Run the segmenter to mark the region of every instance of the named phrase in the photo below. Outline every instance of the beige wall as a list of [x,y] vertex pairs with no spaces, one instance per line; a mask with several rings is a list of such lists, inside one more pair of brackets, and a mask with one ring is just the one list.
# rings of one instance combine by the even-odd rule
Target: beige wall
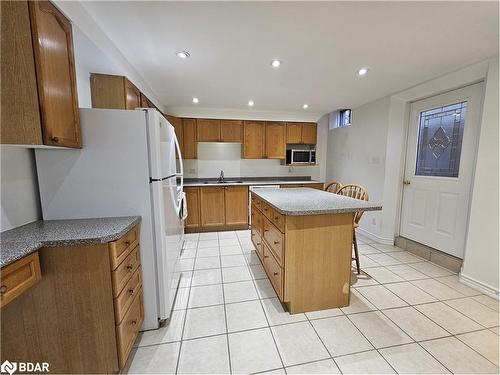
[[463,280],[473,285],[485,287],[498,296],[500,287],[499,282],[499,70],[499,62],[498,57],[490,62],[486,83],[480,135],[470,213],[470,219],[466,244],[465,257],[461,274]]

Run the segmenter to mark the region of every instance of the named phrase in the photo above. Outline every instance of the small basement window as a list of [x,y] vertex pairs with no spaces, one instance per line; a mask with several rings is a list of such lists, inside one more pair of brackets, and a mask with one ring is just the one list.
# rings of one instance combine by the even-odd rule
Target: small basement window
[[343,109],[341,110],[335,111],[330,113],[329,116],[329,128],[331,129],[345,127],[351,125],[352,121],[352,110],[350,109]]

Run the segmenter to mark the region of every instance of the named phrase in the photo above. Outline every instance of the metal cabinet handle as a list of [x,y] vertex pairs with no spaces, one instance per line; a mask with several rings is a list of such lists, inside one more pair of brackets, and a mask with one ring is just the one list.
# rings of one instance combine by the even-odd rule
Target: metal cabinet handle
[[5,285],[1,285],[0,288],[0,294],[2,294],[2,295],[6,293],[7,291],[7,286]]
[[58,137],[52,136],[51,138],[50,136],[50,141],[55,142],[53,143],[58,143],[59,141]]
[[267,255],[268,256],[264,255],[265,260],[266,259],[270,257]]
[[131,271],[133,269],[133,265],[129,264],[126,268],[127,268],[127,270]]
[[132,320],[131,323],[132,325],[136,325],[137,324],[137,320]]
[[274,241],[275,246],[276,245],[280,243],[279,241]]
[[131,241],[127,240],[124,242],[126,246],[129,246],[131,243]]
[[274,272],[273,275],[276,276],[278,275],[278,272]]
[[128,291],[129,294],[132,295],[133,295],[134,291],[134,288],[130,288]]

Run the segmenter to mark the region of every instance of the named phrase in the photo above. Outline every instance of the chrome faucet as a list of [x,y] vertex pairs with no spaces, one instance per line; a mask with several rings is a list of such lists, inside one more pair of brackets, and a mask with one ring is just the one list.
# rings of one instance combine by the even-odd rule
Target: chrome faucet
[[220,183],[224,183],[224,173],[222,169],[220,172],[220,175],[218,181]]

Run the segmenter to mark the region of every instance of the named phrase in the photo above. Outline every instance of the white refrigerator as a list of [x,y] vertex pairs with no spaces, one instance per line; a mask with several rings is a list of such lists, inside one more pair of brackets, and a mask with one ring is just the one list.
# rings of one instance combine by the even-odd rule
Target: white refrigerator
[[44,220],[141,215],[140,247],[145,311],[143,330],[158,328],[160,322],[169,318],[181,275],[177,268],[184,237],[184,219],[187,215],[183,182],[182,158],[173,127],[156,109],[118,110],[80,108],[82,149],[36,149],[35,153],[43,218]]

